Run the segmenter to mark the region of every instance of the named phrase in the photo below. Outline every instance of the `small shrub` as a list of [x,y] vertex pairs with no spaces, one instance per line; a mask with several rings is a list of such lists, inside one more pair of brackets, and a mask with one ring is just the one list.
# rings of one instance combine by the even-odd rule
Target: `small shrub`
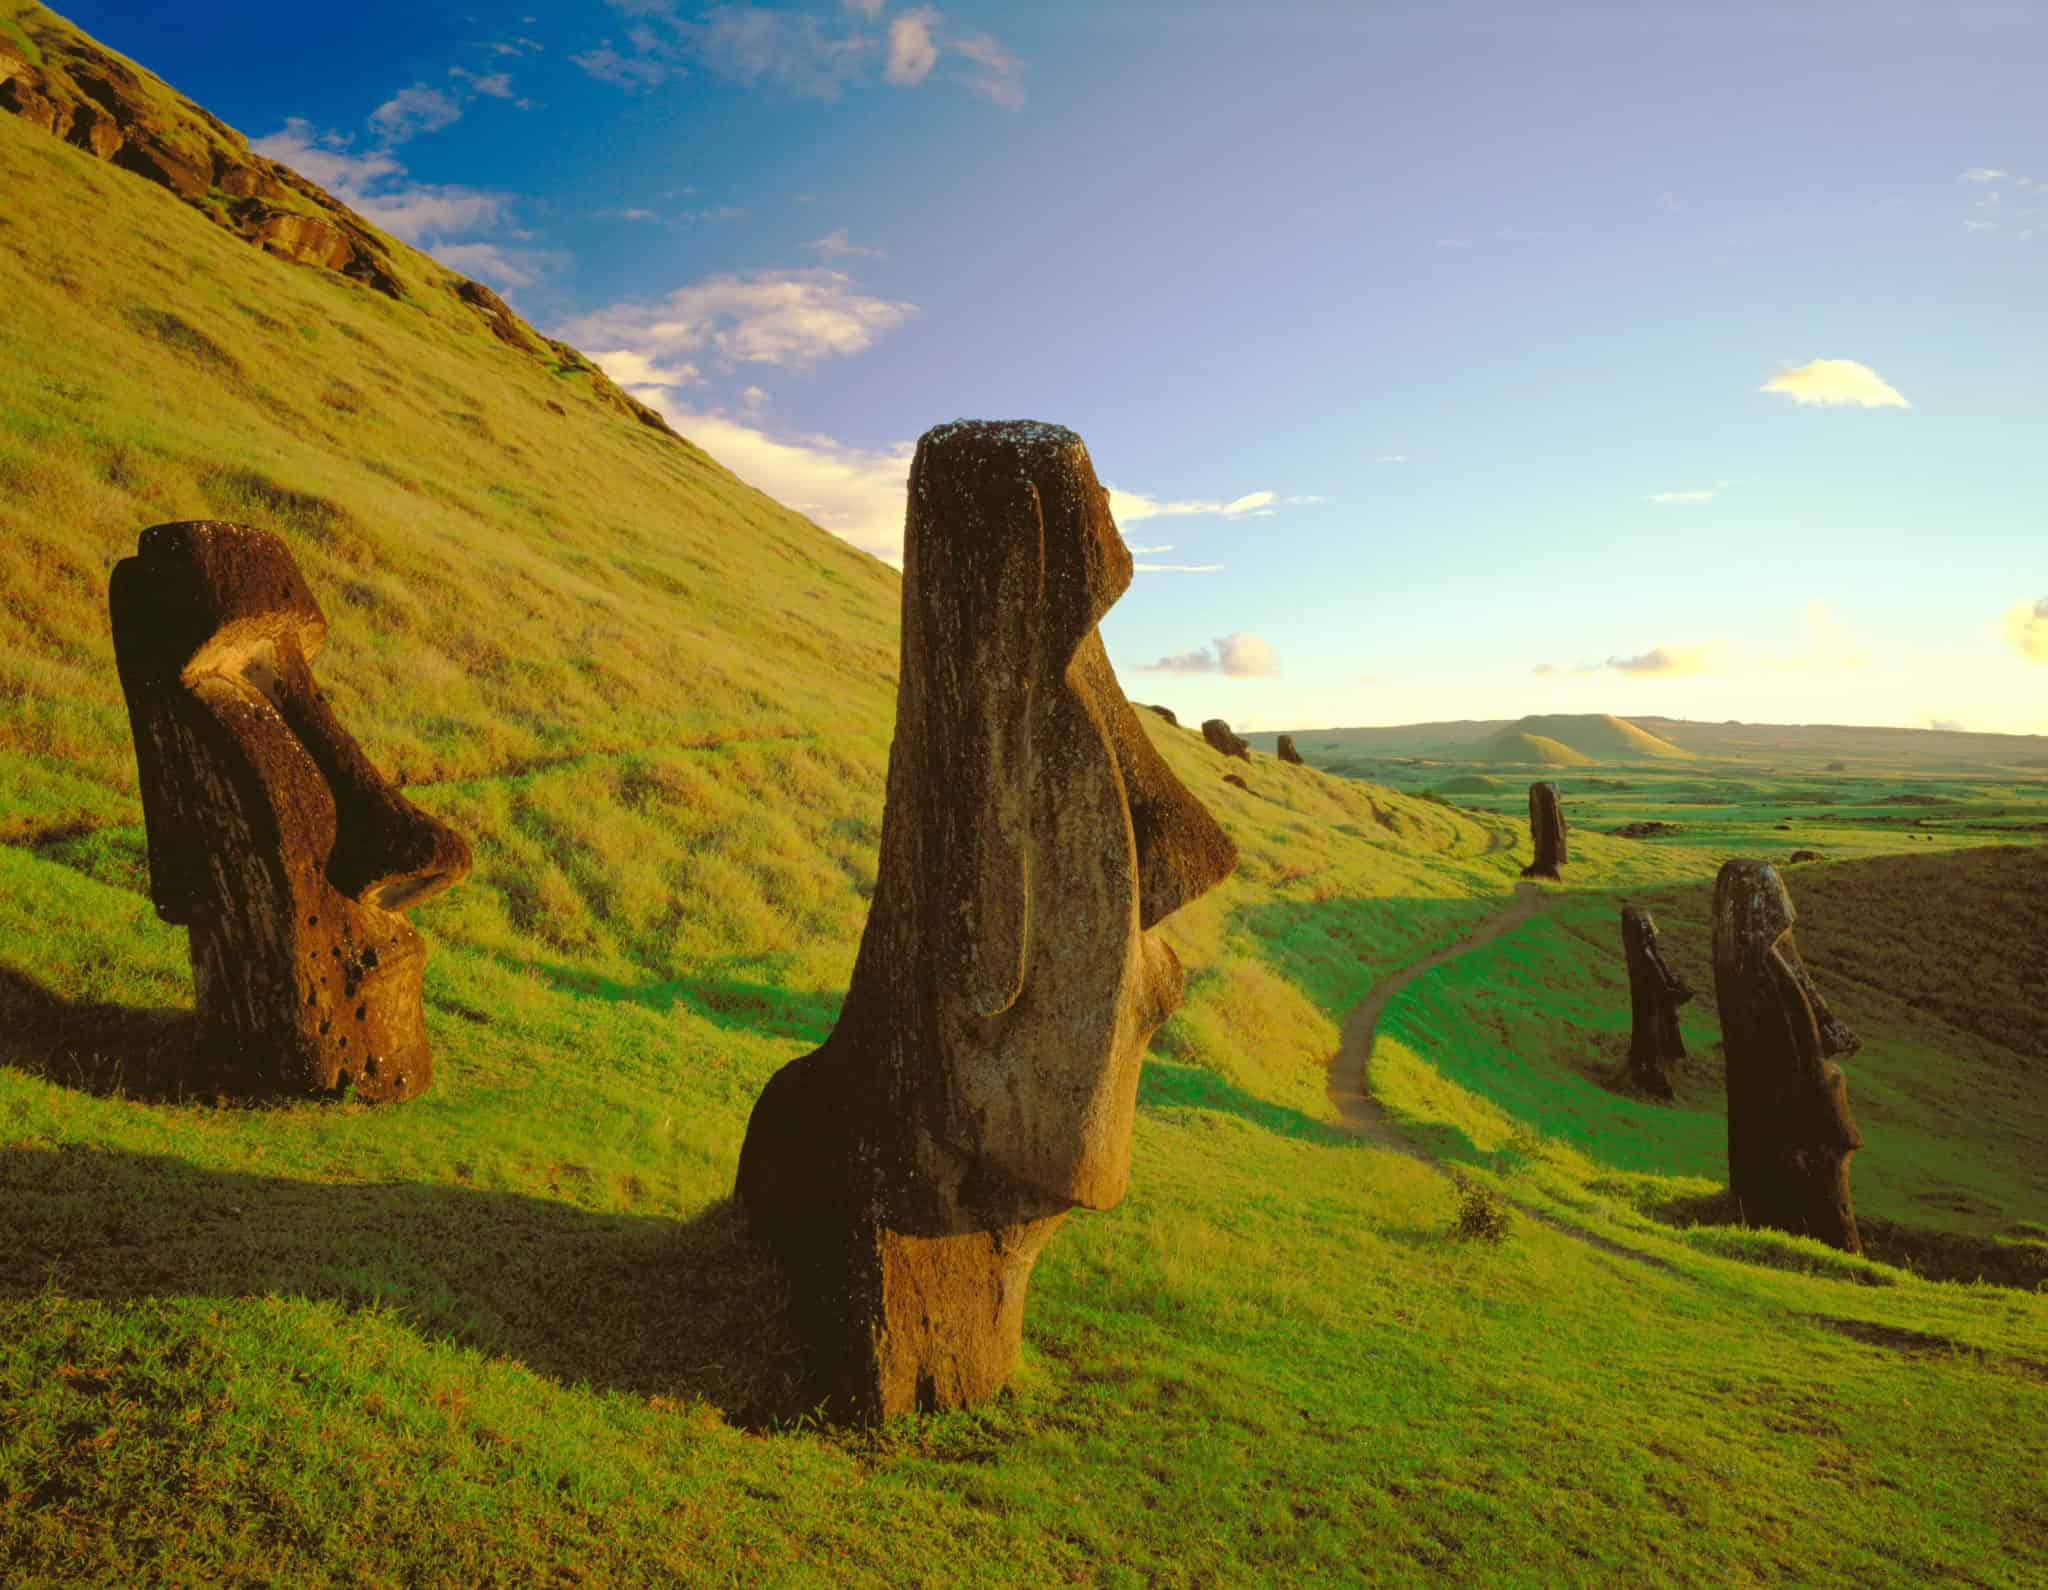
[[1451,1236],[1457,1240],[1480,1240],[1490,1243],[1500,1243],[1511,1229],[1512,1217],[1508,1206],[1497,1192],[1453,1170],[1452,1179],[1459,1196],[1458,1209],[1451,1228]]

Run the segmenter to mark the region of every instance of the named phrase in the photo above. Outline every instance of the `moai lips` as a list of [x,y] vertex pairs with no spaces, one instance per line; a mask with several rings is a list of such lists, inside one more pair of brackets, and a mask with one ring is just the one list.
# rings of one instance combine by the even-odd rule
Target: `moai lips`
[[1850,1110],[1845,1077],[1833,1057],[1854,1053],[1861,1040],[1833,1015],[1806,972],[1791,934],[1796,912],[1776,868],[1756,860],[1730,860],[1720,870],[1715,889],[1713,947],[1716,991],[1726,1055],[1730,1187],[1744,1222],[1817,1238],[1854,1254],[1862,1251],[1850,1196],[1848,1159],[1863,1142]]
[[471,858],[463,838],[408,802],[371,764],[322,698],[309,667],[329,627],[283,543],[267,531],[223,523],[187,521],[144,530],[137,555],[116,565],[110,587],[113,639],[136,745],[154,900],[160,918],[189,928],[199,1032],[197,1053],[216,1079],[238,1087],[317,1093],[345,1089],[367,1100],[408,1099],[426,1090],[432,1075],[420,1001],[425,946],[401,913],[464,878]]
[[1529,794],[1530,822],[1535,855],[1532,863],[1521,870],[1522,877],[1559,881],[1561,867],[1568,859],[1566,831],[1558,788],[1554,782],[1541,781],[1531,784]]
[[1628,905],[1621,912],[1622,937],[1630,987],[1632,1028],[1625,1079],[1635,1090],[1668,1100],[1674,1097],[1672,1073],[1686,1056],[1678,1025],[1677,1010],[1694,997],[1694,991],[1672,970],[1662,955],[1656,926],[1648,910]]
[[922,438],[911,471],[902,604],[902,661],[876,892],[840,1023],[822,1048],[782,1069],[757,1101],[740,1159],[737,1193],[758,1238],[783,1264],[814,1387],[840,1415],[879,1419],[911,1407],[967,1406],[996,1392],[1015,1362],[1031,1265],[1068,1209],[1111,1207],[1126,1191],[1139,1066],[1149,1036],[1178,1003],[1184,979],[1176,956],[1151,930],[1232,870],[1235,846],[1153,750],[1117,683],[1095,626],[1132,579],[1131,562],[1079,437],[1045,424],[958,422]]

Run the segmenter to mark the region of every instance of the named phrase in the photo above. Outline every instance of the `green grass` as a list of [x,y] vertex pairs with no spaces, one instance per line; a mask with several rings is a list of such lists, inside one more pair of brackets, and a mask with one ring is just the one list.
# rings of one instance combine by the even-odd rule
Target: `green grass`
[[[1396,1105],[1437,1109],[1443,1156],[1511,1207],[1499,1244],[1458,1238],[1461,1195],[1438,1166],[1342,1131],[1323,1079],[1344,1013],[1381,977],[1457,940],[1506,901],[1526,845],[1525,821],[1271,762],[1224,763],[1191,734],[1140,715],[1165,756],[1240,843],[1238,874],[1167,924],[1190,988],[1148,1059],[1126,1203],[1066,1222],[1033,1279],[1023,1369],[992,1405],[863,1431],[823,1429],[794,1398],[776,1274],[750,1249],[727,1197],[748,1111],[766,1077],[830,1030],[872,891],[894,686],[897,576],[480,331],[423,258],[398,250],[406,303],[265,257],[141,181],[0,117],[0,619],[0,1559],[21,1582],[720,1583],[1784,1582],[1791,1579],[2024,1584],[2048,1576],[2048,1301],[2012,1288],[1942,1284],[1763,1234],[1671,1224],[1666,1205],[1717,1193],[1706,1092],[1687,1080],[1698,1122],[1628,1161],[1615,1109],[1563,1039],[1495,1041],[1568,1012],[1600,1041],[1617,1030],[1604,941],[1617,891],[1650,891],[1671,937],[1733,829],[1644,844],[1580,828],[1550,916],[1497,943],[1500,1002],[1456,960],[1389,1005],[1374,1073]],[[151,912],[130,742],[106,639],[105,575],[146,523],[206,513],[242,516],[284,534],[335,625],[318,676],[371,755],[474,842],[475,876],[422,911],[435,1089],[402,1109],[186,1098],[172,1066],[192,1001],[184,935]],[[2045,1212],[2016,1128],[1992,1171],[1953,1125],[2004,1043],[2004,988],[1926,1011],[1857,1005],[1845,959],[1841,998],[1876,1050],[1900,1042],[1890,1143],[2041,1233]],[[1906,1080],[1934,1021],[1981,1044],[1917,1095]],[[1877,1136],[1855,1170],[1871,1209],[1930,1183],[1880,1166]],[[1802,941],[1833,994],[1822,891],[1801,877]],[[1903,852],[1902,829],[1844,827]]]

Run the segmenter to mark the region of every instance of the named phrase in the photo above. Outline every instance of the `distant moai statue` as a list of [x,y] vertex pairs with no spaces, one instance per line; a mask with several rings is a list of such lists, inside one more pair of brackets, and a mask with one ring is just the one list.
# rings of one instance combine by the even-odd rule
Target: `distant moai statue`
[[137,555],[117,563],[109,585],[113,641],[135,741],[154,902],[160,918],[189,928],[203,1083],[304,1092],[348,1090],[366,1101],[415,1098],[432,1080],[420,995],[425,946],[401,913],[466,877],[472,860],[464,839],[412,804],[372,766],[316,687],[310,664],[329,627],[283,542],[268,531],[214,521],[162,524],[141,533]]
[[1624,1081],[1635,1090],[1668,1100],[1674,1097],[1672,1073],[1686,1057],[1678,1022],[1677,1009],[1694,998],[1694,990],[1669,967],[1662,954],[1656,926],[1650,912],[1638,906],[1625,906],[1621,913],[1621,931],[1630,988],[1633,1026]]
[[1178,719],[1174,712],[1169,708],[1163,705],[1153,704],[1147,709],[1160,717],[1170,725],[1178,726]]
[[1729,1181],[1743,1221],[1816,1238],[1852,1253],[1862,1252],[1849,1189],[1848,1158],[1863,1142],[1850,1110],[1845,1076],[1832,1059],[1856,1051],[1858,1037],[1830,1012],[1803,965],[1791,932],[1797,916],[1781,876],[1769,863],[1738,859],[1723,864],[1715,888],[1713,946],[1716,996],[1724,1038],[1727,1082]]
[[1540,781],[1531,784],[1529,792],[1530,823],[1535,853],[1531,864],[1522,869],[1521,877],[1560,881],[1560,867],[1568,861],[1567,826],[1563,816],[1559,791],[1555,782]]
[[1283,734],[1278,735],[1276,753],[1280,762],[1298,765],[1305,765],[1303,759],[1296,748],[1293,738],[1290,734]]
[[1110,1208],[1125,1194],[1140,1061],[1150,1035],[1179,1002],[1184,973],[1153,927],[1224,878],[1236,863],[1234,844],[1152,748],[1113,674],[1096,625],[1133,578],[1132,563],[1081,439],[1063,427],[960,421],[926,433],[910,467],[898,699],[874,900],[839,1023],[822,1048],[782,1068],[756,1103],[741,1153],[736,1192],[757,1238],[783,1266],[812,1391],[838,1414],[874,1420],[908,1409],[972,1405],[999,1389],[1019,1353],[1026,1286],[1036,1256],[1070,1208]]
[[1227,757],[1233,757],[1250,762],[1250,748],[1247,742],[1233,732],[1227,722],[1218,717],[1203,721],[1201,731],[1206,741],[1221,754]]

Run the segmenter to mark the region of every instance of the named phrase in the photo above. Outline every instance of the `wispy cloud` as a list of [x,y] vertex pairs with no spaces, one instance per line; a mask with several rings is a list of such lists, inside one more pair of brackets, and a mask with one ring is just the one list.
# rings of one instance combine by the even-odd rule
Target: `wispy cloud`
[[887,35],[886,82],[900,86],[911,86],[922,82],[937,63],[938,51],[931,37],[932,26],[939,21],[939,13],[931,7],[917,7],[891,18]]
[[1268,642],[1252,632],[1240,631],[1221,637],[1185,653],[1162,657],[1152,664],[1140,665],[1140,671],[1186,674],[1217,674],[1234,677],[1275,677],[1281,672],[1278,655]]
[[1613,671],[1637,677],[1675,677],[1714,672],[1719,665],[1714,646],[1710,644],[1696,647],[1659,646],[1631,657],[1610,657],[1603,666]]
[[626,349],[654,361],[684,354],[708,353],[730,365],[763,364],[801,368],[828,358],[857,354],[916,314],[916,305],[865,295],[847,274],[823,268],[721,275],[677,289],[653,304],[621,303],[573,318],[563,332],[579,346]]
[[416,83],[394,95],[371,112],[368,121],[387,145],[400,144],[419,134],[439,130],[460,119],[462,111],[457,100],[443,90]]
[[1974,167],[1966,170],[1960,174],[1959,180],[1975,184],[1993,184],[2006,178],[2010,175],[2006,170],[1988,167]]
[[1759,660],[1762,667],[1778,671],[1815,672],[1864,669],[1870,666],[1872,660],[1856,642],[1847,623],[1840,618],[1825,599],[1815,598],[1803,604],[1800,613],[1801,646],[1791,652],[1765,653]]
[[1804,405],[1910,408],[1908,400],[1870,367],[1855,360],[1823,358],[1800,365],[1780,368],[1759,390],[1783,394]]
[[695,363],[687,361],[671,364],[660,364],[643,354],[624,349],[595,353],[590,356],[603,370],[623,387],[637,395],[651,391],[662,395],[671,390],[701,384],[702,375]]
[[463,243],[440,243],[432,249],[434,258],[465,275],[483,281],[501,291],[533,286],[542,278],[544,264],[542,257],[495,243],[478,241]]
[[2008,609],[2005,615],[2006,639],[2019,656],[2033,663],[2048,665],[2048,595],[2031,602],[2021,600]]
[[515,98],[510,73],[505,71],[483,74],[471,72],[459,66],[449,68],[449,76],[463,82],[471,92],[480,95],[509,101]]
[[1374,463],[1384,465],[1404,465],[1410,462],[1408,455],[1398,454],[1384,454],[1376,457]]
[[636,48],[630,56],[615,48],[610,39],[601,40],[596,47],[569,56],[570,61],[593,78],[631,92],[655,87],[681,74],[683,69],[673,60],[665,47],[658,46],[649,32],[646,36],[652,48]]
[[1222,572],[1226,566],[1221,564],[1162,564],[1143,562],[1135,562],[1133,566],[1135,573],[1164,573],[1168,572],[1189,573],[1205,573]]
[[1654,504],[1688,504],[1712,501],[1728,486],[1729,482],[1721,481],[1710,488],[1666,491],[1646,495],[1645,500]]
[[417,246],[441,250],[506,222],[512,202],[510,195],[462,187],[412,182],[400,160],[386,148],[357,154],[346,139],[316,130],[308,121],[293,117],[276,133],[251,143],[252,150],[284,163],[327,190],[380,227]]
[[1005,49],[989,34],[977,34],[952,42],[951,49],[971,63],[961,79],[971,90],[1001,107],[1013,111],[1021,108],[1025,98],[1022,83],[1025,64]]
[[840,227],[823,237],[811,240],[801,245],[807,250],[817,253],[827,259],[861,257],[886,258],[884,249],[859,244],[852,242],[845,227]]
[[1278,496],[1271,490],[1254,491],[1230,500],[1162,500],[1110,486],[1109,491],[1112,514],[1120,525],[1161,517],[1214,516],[1229,518],[1256,517],[1269,513]]

